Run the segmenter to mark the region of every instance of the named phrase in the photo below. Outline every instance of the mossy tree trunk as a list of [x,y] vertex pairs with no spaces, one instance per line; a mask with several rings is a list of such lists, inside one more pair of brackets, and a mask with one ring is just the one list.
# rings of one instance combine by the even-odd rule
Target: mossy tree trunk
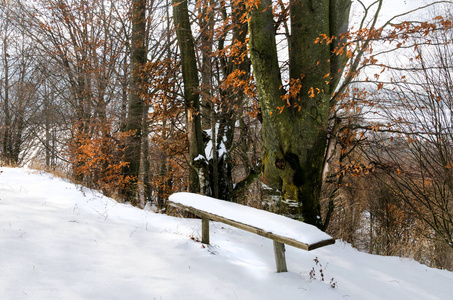
[[[249,32],[249,39],[251,58],[257,84],[263,119],[262,128],[263,150],[263,180],[270,187],[281,190],[283,199],[279,204],[279,212],[321,227],[320,208],[320,194],[322,182],[322,173],[326,148],[328,119],[331,111],[330,97],[334,91],[343,67],[343,58],[332,56],[332,45],[324,43],[314,43],[315,39],[322,34],[329,36],[337,35],[347,29],[350,4],[350,0],[290,0],[291,32],[289,58],[291,84],[301,87],[299,91],[286,101],[281,98],[284,94],[278,61],[271,0],[261,0],[258,6],[250,11]],[[286,106],[281,112],[277,107]]]

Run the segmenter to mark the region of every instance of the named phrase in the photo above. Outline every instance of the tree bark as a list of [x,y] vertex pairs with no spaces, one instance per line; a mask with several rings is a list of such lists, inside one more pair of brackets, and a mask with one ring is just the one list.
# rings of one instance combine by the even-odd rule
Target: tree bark
[[[234,160],[232,156],[234,145],[236,125],[237,120],[243,117],[243,108],[245,96],[243,91],[239,88],[233,89],[220,90],[221,102],[218,108],[220,112],[217,116],[217,122],[218,126],[215,139],[213,139],[217,152],[216,171],[214,170],[213,175],[217,177],[213,182],[215,187],[214,194],[216,198],[232,201],[236,201],[233,189],[233,176],[232,172],[234,165]],[[239,80],[247,81],[250,76],[250,62],[247,58],[242,59],[243,56],[247,57],[247,43],[246,45],[248,23],[242,19],[246,11],[246,7],[244,3],[238,2],[233,5],[231,13],[231,17],[232,27],[231,31],[232,35],[232,41],[234,41],[237,52],[224,59],[220,60],[222,73],[224,78],[228,78],[233,72],[240,71]],[[222,12],[225,22],[227,15],[226,4],[222,2]],[[219,49],[223,51],[226,34],[219,41]],[[222,148],[225,152],[219,152]]]
[[197,159],[205,157],[202,131],[201,129],[200,106],[198,91],[199,87],[198,72],[194,47],[194,41],[190,25],[188,10],[187,1],[172,0],[173,8],[173,16],[175,24],[177,38],[180,51],[182,72],[183,76],[186,117],[187,135],[189,146],[189,163],[190,167],[189,174],[189,192],[202,192],[204,195],[208,193],[209,187],[207,175],[208,175],[205,159]]
[[[3,55],[2,59],[3,63],[3,67],[4,79],[2,83],[3,90],[3,112],[4,116],[2,132],[2,155],[6,162],[6,164],[11,164],[11,158],[10,160],[11,152],[11,116],[9,100],[9,92],[10,88],[9,77],[9,59],[8,48],[9,42],[7,33],[9,26],[9,22],[6,22],[4,29],[3,27],[4,33],[2,38],[3,46]],[[5,17],[9,17],[8,13]]]
[[125,169],[125,176],[131,176],[132,180],[125,193],[126,200],[130,201],[133,205],[137,205],[137,182],[140,171],[141,150],[142,136],[143,116],[145,108],[145,104],[140,94],[142,92],[140,86],[143,77],[141,71],[147,60],[147,53],[145,41],[146,37],[146,21],[145,17],[146,11],[146,0],[134,0],[132,3],[132,25],[131,48],[131,74],[130,87],[131,91],[129,97],[128,113],[126,121],[126,132],[134,132],[126,148],[125,159],[128,165]]
[[[251,57],[256,79],[263,120],[262,124],[264,183],[273,188],[281,190],[283,198],[278,206],[281,213],[321,227],[320,208],[320,195],[324,157],[326,150],[327,124],[331,108],[329,101],[338,80],[328,80],[332,68],[342,68],[339,59],[331,60],[331,44],[314,44],[315,39],[322,34],[329,36],[336,35],[341,31],[338,24],[346,27],[350,1],[342,0],[296,0],[290,1],[291,32],[289,61],[292,84],[300,85],[300,91],[288,100],[289,105],[281,99],[285,92],[282,88],[275,39],[275,29],[273,25],[272,0],[263,0],[250,12],[249,31],[249,38]],[[276,109],[285,106],[282,111]]]

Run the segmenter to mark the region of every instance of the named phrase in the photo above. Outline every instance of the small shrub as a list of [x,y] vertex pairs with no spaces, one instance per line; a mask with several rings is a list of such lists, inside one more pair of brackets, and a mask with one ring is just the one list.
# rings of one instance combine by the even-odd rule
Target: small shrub
[[[310,280],[317,279],[317,274],[319,274],[319,280],[323,282],[325,281],[325,277],[323,269],[323,266],[318,259],[318,257],[317,256],[314,260],[315,264],[315,267],[313,267],[309,273],[309,276]],[[333,277],[332,277],[329,283],[330,287],[332,288],[336,288],[338,284],[337,283],[334,279]],[[317,268],[318,270],[318,272],[316,272],[316,270]]]

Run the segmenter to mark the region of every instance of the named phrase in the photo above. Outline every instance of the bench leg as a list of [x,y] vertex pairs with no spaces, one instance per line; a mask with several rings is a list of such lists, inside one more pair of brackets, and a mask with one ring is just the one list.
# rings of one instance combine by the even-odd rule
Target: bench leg
[[208,218],[202,217],[202,243],[209,244],[209,220]]
[[287,268],[285,254],[285,245],[282,243],[275,241],[273,241],[274,245],[274,251],[276,263],[277,271],[278,273],[283,272],[287,272]]

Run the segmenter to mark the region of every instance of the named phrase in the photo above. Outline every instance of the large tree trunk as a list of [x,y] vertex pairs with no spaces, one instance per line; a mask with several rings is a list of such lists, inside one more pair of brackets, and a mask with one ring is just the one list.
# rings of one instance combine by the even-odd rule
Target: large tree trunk
[[[250,12],[249,33],[251,57],[257,84],[263,119],[262,125],[264,182],[272,188],[281,190],[283,199],[279,205],[279,212],[315,225],[321,227],[320,208],[320,194],[322,182],[322,174],[327,136],[327,124],[331,108],[329,101],[337,80],[328,80],[332,68],[342,69],[339,59],[331,60],[331,44],[314,44],[315,39],[322,34],[330,36],[338,34],[347,21],[350,1],[342,0],[296,0],[290,1],[291,30],[290,51],[290,75],[293,85],[300,85],[300,89],[296,96],[289,99],[289,106],[282,99],[283,93],[278,62],[272,12],[272,0],[262,0],[257,7]],[[286,106],[281,112],[276,107]]]
[[189,192],[200,192],[204,194],[209,194],[209,187],[207,175],[208,174],[205,160],[198,158],[205,157],[203,139],[201,127],[200,109],[199,96],[198,92],[199,86],[198,73],[194,45],[194,41],[190,26],[187,1],[172,0],[173,8],[173,14],[175,25],[177,38],[181,56],[181,63],[184,86],[184,92],[186,111],[186,117],[187,135],[189,146],[189,162],[190,166],[189,177]]
[[141,149],[142,137],[143,115],[145,105],[140,93],[141,89],[140,85],[143,77],[141,71],[147,60],[147,53],[145,41],[146,37],[146,21],[145,17],[146,9],[146,0],[134,0],[132,3],[132,26],[131,49],[131,75],[128,113],[126,121],[126,132],[133,132],[131,139],[128,143],[126,150],[125,160],[129,163],[125,170],[125,175],[133,177],[133,179],[125,192],[126,200],[131,201],[132,205],[137,205],[137,182],[140,171]]

